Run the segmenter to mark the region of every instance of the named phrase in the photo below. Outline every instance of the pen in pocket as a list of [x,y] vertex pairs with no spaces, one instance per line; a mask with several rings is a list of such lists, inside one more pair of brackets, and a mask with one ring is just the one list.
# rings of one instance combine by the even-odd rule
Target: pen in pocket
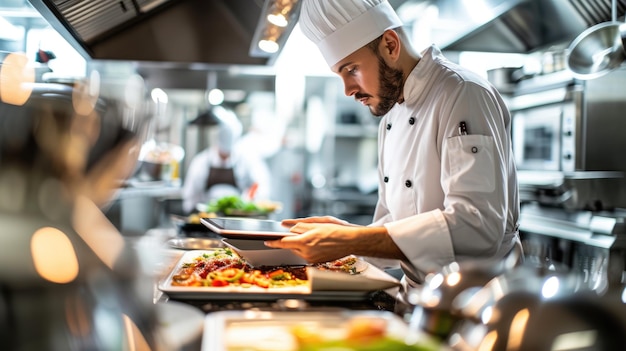
[[461,121],[458,126],[458,131],[459,135],[468,135],[468,131],[466,122],[465,121]]

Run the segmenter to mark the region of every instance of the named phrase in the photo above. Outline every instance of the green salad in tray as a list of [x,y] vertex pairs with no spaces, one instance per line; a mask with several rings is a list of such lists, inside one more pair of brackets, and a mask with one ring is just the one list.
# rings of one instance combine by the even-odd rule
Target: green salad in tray
[[266,215],[272,212],[273,209],[261,206],[253,202],[245,201],[238,196],[227,196],[211,201],[207,205],[208,212],[212,212],[230,216],[257,216]]

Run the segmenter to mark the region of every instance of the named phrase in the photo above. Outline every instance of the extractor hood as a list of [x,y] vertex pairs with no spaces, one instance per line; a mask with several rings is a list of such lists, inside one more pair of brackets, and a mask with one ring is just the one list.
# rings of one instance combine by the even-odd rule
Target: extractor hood
[[[231,65],[271,65],[280,51],[265,55],[255,55],[251,46],[263,30],[264,13],[275,0],[70,0],[28,0],[47,21],[86,59],[177,63],[186,64]],[[297,20],[292,18],[278,42],[281,47]],[[299,3],[292,0],[276,0],[282,3]],[[294,16],[299,11],[293,11]]]
[[[612,0],[432,0],[427,3],[437,8],[437,18],[434,22],[432,32],[433,42],[437,43],[444,51],[464,51],[518,53],[526,54],[569,42],[587,28],[599,23],[612,20]],[[617,0],[617,13],[623,16],[626,6],[626,0]],[[424,0],[415,2],[424,5]]]

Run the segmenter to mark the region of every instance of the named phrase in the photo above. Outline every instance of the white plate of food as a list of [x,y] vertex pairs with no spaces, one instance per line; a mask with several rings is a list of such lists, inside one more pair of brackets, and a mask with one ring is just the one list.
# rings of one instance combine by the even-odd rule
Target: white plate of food
[[301,266],[287,266],[251,267],[246,261],[230,248],[221,248],[210,250],[194,250],[185,252],[166,277],[159,281],[158,288],[170,297],[190,299],[239,299],[272,300],[279,298],[354,300],[363,300],[373,291],[396,287],[399,281],[376,267],[370,266],[358,259],[353,265],[360,267],[355,274],[345,271],[322,270],[313,265]]

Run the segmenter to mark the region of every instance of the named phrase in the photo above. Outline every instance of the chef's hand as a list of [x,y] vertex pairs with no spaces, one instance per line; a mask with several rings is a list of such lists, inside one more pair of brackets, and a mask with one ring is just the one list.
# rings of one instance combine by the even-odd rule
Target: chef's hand
[[[310,263],[317,263],[330,261],[344,257],[352,253],[352,247],[351,243],[357,238],[360,226],[352,225],[347,222],[338,220],[333,217],[310,217],[310,218],[299,220],[293,220],[295,224],[291,227],[290,231],[301,235],[283,237],[281,240],[264,242],[266,246],[274,248],[290,249]],[[336,224],[337,221],[342,224]]]
[[348,226],[358,226],[349,222],[337,218],[332,216],[313,216],[311,217],[300,218],[294,219],[286,219],[282,220],[282,224],[286,226],[290,227],[298,223],[329,223]]

